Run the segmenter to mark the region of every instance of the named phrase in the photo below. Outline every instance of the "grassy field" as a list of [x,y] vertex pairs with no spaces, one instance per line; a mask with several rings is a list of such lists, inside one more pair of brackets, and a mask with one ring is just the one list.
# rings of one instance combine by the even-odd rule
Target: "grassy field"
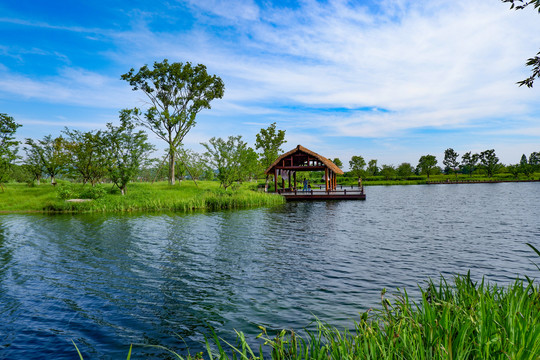
[[[198,187],[192,182],[185,181],[178,185],[171,186],[163,182],[151,184],[147,183],[133,183],[129,185],[127,194],[123,196],[109,184],[101,185],[94,189],[88,185],[61,183],[54,187],[48,184],[30,187],[26,184],[11,183],[7,185],[5,191],[0,193],[0,212],[91,212],[176,211],[184,212],[196,210],[211,210],[245,208],[281,204],[285,200],[280,196],[254,191],[252,185],[244,184],[238,189],[224,191],[217,182],[198,182]],[[85,202],[66,202],[70,198],[84,198],[91,197],[97,194],[98,198]]]

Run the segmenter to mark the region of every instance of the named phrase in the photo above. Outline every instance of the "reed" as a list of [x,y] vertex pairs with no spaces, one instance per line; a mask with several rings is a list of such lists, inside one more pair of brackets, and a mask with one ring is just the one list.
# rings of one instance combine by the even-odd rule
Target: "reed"
[[[206,342],[207,358],[213,359],[411,359],[538,359],[540,355],[540,299],[539,288],[530,280],[517,280],[507,288],[488,284],[483,281],[475,284],[468,275],[454,277],[451,285],[443,278],[437,283],[430,280],[419,302],[412,301],[404,290],[390,300],[385,297],[385,290],[381,295],[381,309],[364,312],[359,322],[355,322],[353,329],[339,329],[316,320],[316,331],[306,331],[305,337],[300,337],[293,331],[283,331],[271,337],[263,327],[259,336],[265,342],[254,352],[242,333],[237,333],[237,344],[226,343],[215,335]],[[269,348],[265,352],[263,346]]]

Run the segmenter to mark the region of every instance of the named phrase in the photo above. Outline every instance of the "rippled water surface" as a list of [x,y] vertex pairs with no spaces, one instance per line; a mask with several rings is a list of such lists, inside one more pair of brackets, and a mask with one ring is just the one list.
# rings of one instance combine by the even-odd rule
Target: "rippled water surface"
[[[130,343],[164,345],[184,354],[187,345],[195,351],[202,350],[200,343],[213,327],[225,339],[234,339],[234,328],[253,336],[258,333],[257,325],[264,325],[271,329],[305,328],[316,316],[338,327],[350,327],[361,311],[378,304],[381,289],[405,288],[414,296],[418,294],[417,286],[430,277],[470,271],[474,279],[485,277],[501,284],[509,283],[519,275],[539,276],[533,261],[540,262],[524,243],[529,242],[540,246],[540,183],[492,184],[368,187],[366,201],[291,203],[278,207],[239,211],[190,214],[86,215],[1,215],[0,223],[0,359],[29,359],[36,358],[75,359],[77,355],[71,341],[76,342],[86,358],[125,358]],[[164,358],[158,350],[138,346],[136,354]]]

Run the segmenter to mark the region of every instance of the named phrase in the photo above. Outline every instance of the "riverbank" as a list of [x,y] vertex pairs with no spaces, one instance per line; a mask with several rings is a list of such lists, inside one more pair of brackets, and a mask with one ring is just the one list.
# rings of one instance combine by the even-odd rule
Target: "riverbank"
[[[420,175],[397,179],[386,179],[382,176],[372,176],[362,179],[362,184],[365,186],[388,185],[413,185],[436,184],[452,184],[475,183],[488,183],[511,182],[536,182],[540,181],[540,173],[535,173],[530,177],[521,176],[517,177],[507,173],[499,173],[501,174],[496,174],[492,177],[488,177],[484,175],[474,175],[472,176],[460,174],[456,177],[455,175],[432,175],[429,179],[424,175]],[[354,178],[338,177],[337,181],[338,187],[354,186],[358,186],[358,179]]]
[[[243,184],[239,189],[226,191],[219,187],[219,183],[210,181],[198,182],[198,187],[192,182],[185,181],[172,186],[162,182],[158,183],[133,183],[129,185],[127,194],[123,197],[117,189],[108,184],[98,185],[95,189],[89,185],[62,183],[54,187],[49,184],[44,184],[30,187],[25,184],[7,184],[4,192],[0,193],[0,213],[15,213],[48,212],[52,213],[127,212],[145,211],[150,212],[160,212],[164,211],[181,212],[246,208],[275,205],[284,203],[284,199],[280,196],[255,191],[250,184]],[[77,202],[67,200],[80,198],[91,199],[90,201]]]

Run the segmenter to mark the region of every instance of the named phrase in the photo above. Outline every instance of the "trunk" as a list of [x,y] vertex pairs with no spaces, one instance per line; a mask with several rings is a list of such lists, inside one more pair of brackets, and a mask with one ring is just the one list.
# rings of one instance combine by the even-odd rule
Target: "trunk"
[[55,186],[54,185],[56,184],[54,175],[52,176],[51,177],[51,185]]
[[122,187],[121,189],[120,187],[121,195],[124,196],[126,192],[125,190],[125,187]]
[[175,151],[173,146],[170,146],[169,153],[169,183],[170,185],[174,185],[175,183]]

